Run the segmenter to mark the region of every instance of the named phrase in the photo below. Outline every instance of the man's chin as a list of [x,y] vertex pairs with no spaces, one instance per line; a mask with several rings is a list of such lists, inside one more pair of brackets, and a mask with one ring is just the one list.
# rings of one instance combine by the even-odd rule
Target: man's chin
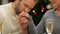
[[58,6],[56,4],[52,4],[52,8],[53,6],[54,8]]
[[54,5],[52,5],[52,8],[56,8],[56,6]]

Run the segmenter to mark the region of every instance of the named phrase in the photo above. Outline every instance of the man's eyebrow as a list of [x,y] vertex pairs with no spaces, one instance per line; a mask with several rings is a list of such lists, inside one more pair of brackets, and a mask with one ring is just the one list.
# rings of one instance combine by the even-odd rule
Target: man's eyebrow
[[25,3],[23,4],[27,7],[30,7]]
[[34,7],[31,7],[25,3],[24,4],[27,8],[28,6],[30,10],[31,9]]

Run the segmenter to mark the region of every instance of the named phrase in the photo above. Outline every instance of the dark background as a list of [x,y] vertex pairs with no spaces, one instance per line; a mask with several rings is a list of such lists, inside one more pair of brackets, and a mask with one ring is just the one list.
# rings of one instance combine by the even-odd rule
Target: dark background
[[0,6],[1,4],[1,0],[0,1]]
[[[36,4],[36,6],[30,11],[30,15],[33,17],[34,22],[36,26],[41,20],[44,14],[48,9],[46,8],[47,5],[50,4],[49,0],[39,0],[39,2]],[[35,10],[35,13],[33,13],[33,10]],[[45,10],[42,12],[41,10]],[[43,8],[44,8],[44,9]],[[51,8],[50,8],[51,9]],[[36,14],[35,14],[36,13]]]

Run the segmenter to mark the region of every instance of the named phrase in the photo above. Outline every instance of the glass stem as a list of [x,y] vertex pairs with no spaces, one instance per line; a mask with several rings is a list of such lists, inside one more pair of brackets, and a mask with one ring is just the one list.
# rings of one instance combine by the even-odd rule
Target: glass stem
[[49,33],[47,34],[51,34],[53,33]]

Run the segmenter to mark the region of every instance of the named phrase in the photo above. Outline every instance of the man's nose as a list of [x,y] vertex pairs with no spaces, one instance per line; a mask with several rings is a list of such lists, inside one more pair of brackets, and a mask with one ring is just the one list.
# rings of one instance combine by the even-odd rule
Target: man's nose
[[51,2],[53,0],[48,0]]
[[26,7],[25,12],[29,12],[30,10],[31,9],[27,8]]

